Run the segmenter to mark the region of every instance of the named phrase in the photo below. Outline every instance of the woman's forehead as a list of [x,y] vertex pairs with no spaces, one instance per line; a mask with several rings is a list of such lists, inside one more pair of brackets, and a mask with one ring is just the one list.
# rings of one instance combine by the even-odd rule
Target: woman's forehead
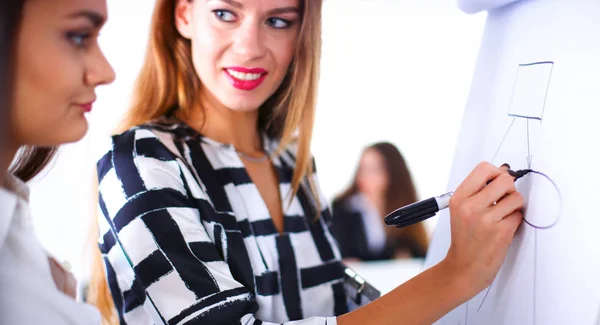
[[104,21],[107,17],[107,7],[106,0],[54,0],[50,1],[44,0],[27,0],[25,7],[25,14],[30,13],[41,13],[45,17],[56,19],[64,19],[77,18],[78,14],[86,13],[101,17]]

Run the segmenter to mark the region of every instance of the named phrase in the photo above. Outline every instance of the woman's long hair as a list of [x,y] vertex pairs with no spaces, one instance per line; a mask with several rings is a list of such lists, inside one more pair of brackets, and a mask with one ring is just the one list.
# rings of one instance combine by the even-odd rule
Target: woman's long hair
[[[319,74],[321,49],[321,18],[322,0],[300,0],[302,19],[296,51],[287,75],[278,90],[259,109],[259,130],[272,137],[280,140],[280,151],[293,142],[297,142],[296,165],[292,180],[292,194],[297,192],[302,181],[306,180],[317,202],[317,212],[320,206],[312,176],[314,167],[311,161],[310,146],[313,131]],[[158,0],[155,5],[146,56],[134,88],[131,105],[120,128],[125,130],[171,113],[185,121],[193,109],[200,109],[198,96],[202,83],[197,75],[192,61],[191,42],[179,34],[175,22],[175,11],[177,0]],[[97,301],[109,296],[105,291],[92,289],[101,286],[106,289],[105,283],[92,283],[90,292],[94,292],[96,297],[89,297],[90,301]],[[104,320],[113,319],[114,309],[107,305],[99,307],[104,315]],[[104,277],[92,276],[92,279],[99,279]],[[94,272],[102,272],[102,269],[94,269]],[[97,232],[92,235],[96,240]],[[96,261],[100,255],[98,250]]]
[[[385,192],[384,203],[385,215],[403,206],[413,203],[417,201],[417,195],[410,171],[402,155],[395,145],[388,142],[378,142],[366,148],[363,153],[369,150],[374,150],[380,154],[383,158],[387,175],[388,186]],[[420,251],[426,252],[429,242],[428,236],[423,223],[418,223],[413,225],[399,229],[392,227],[386,227],[386,236],[389,241],[407,241],[418,247]],[[354,179],[349,187],[339,196],[335,200],[338,202],[345,202],[351,197],[359,192],[357,181],[357,173],[355,173]]]
[[[21,24],[23,8],[25,4],[25,0],[8,0],[1,2],[0,7],[0,120],[3,124],[0,128],[0,143],[4,149],[7,144],[8,137],[12,128],[10,124],[13,105],[14,84],[16,64],[17,46]],[[9,169],[10,172],[19,178],[24,181],[29,181],[42,171],[52,160],[56,152],[56,148],[51,148],[31,146],[25,146],[19,149],[16,159]],[[4,173],[6,166],[1,166],[2,170],[0,172]]]

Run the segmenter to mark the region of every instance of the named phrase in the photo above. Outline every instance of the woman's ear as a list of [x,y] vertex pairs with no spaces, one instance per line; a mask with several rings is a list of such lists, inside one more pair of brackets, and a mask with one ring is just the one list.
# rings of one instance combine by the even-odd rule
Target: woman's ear
[[192,26],[191,19],[192,15],[193,1],[189,0],[177,0],[174,13],[175,17],[175,24],[178,31],[183,37],[187,39],[191,39],[192,33]]

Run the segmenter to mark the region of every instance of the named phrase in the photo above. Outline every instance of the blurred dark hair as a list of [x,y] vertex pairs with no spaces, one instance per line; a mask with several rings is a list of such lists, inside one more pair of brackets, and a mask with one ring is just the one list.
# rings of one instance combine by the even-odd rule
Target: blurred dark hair
[[[0,124],[0,147],[6,148],[10,129],[11,113],[13,102],[15,71],[16,67],[17,45],[21,24],[23,9],[26,0],[2,0],[0,3]],[[56,148],[50,148],[30,146],[20,148],[17,158],[11,166],[9,171],[19,178],[24,181],[29,181],[42,171],[52,159],[56,152]],[[9,166],[2,166],[2,172]]]
[[[375,150],[383,157],[388,180],[388,186],[385,197],[385,212],[386,214],[400,207],[417,201],[417,196],[415,187],[410,173],[403,157],[397,148],[392,144],[388,142],[378,142],[364,149],[363,153],[369,150]],[[348,189],[343,192],[338,198],[338,200],[345,200],[359,192],[357,181],[357,172],[355,172],[354,178]]]
[[[413,182],[412,177],[404,158],[396,146],[388,142],[379,142],[369,146],[364,149],[363,153],[369,150],[374,150],[380,154],[384,161],[388,182],[384,200],[385,204],[385,209],[384,213],[387,214],[394,210],[417,201],[417,196],[416,189]],[[392,227],[386,227],[386,234],[389,240],[409,240],[414,242],[425,252],[428,246],[428,237],[422,222],[414,225],[399,229]],[[338,202],[344,202],[354,195],[359,192],[357,181],[357,173],[356,171],[353,180],[350,186],[339,196],[334,200]]]

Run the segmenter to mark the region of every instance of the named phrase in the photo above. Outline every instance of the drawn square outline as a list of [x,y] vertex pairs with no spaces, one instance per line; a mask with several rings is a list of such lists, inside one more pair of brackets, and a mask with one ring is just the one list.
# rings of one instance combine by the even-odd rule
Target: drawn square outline
[[[509,107],[508,116],[542,121],[544,113],[546,101],[552,73],[554,62],[550,61],[541,61],[531,63],[519,64],[512,93]],[[532,85],[539,89],[537,94],[530,94],[520,93],[533,88],[530,86],[525,86],[521,84],[523,83],[531,82],[532,76],[537,76],[538,78],[541,73],[543,85]],[[526,105],[530,111],[520,111],[522,97],[526,96],[529,97],[533,96],[537,102],[533,112],[532,113],[530,105]],[[532,69],[540,70],[541,68],[546,69],[541,72],[537,71],[533,72]],[[516,99],[518,104],[516,109],[514,104]],[[538,80],[534,80],[534,82],[541,82]],[[523,87],[527,87],[525,91]]]

